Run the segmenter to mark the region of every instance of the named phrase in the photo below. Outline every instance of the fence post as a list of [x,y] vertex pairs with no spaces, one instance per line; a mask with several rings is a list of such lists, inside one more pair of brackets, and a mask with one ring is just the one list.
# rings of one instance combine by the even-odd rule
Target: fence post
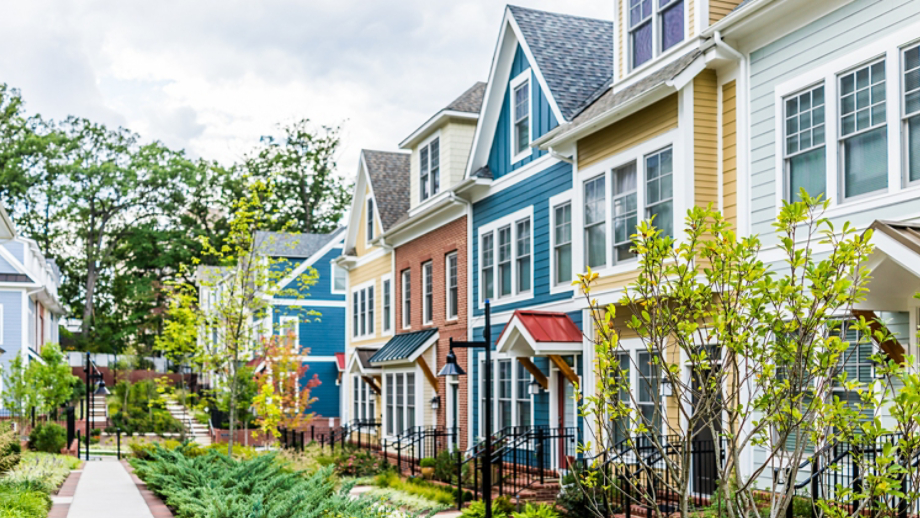
[[908,518],[909,490],[908,483],[909,485],[909,478],[910,458],[906,458],[899,452],[899,456],[901,464],[905,469],[901,476],[901,490],[904,496],[899,499],[898,508],[898,518]]
[[[811,513],[813,518],[817,518],[817,510],[814,505],[815,500],[819,498],[820,484],[818,472],[820,471],[820,463],[819,454],[812,457],[811,482],[811,501],[812,499]],[[793,499],[794,497],[794,482],[790,482],[793,489]]]
[[300,448],[301,452],[305,451],[305,431],[300,431],[301,435]]
[[[862,456],[858,444],[855,448],[855,452],[851,450],[851,474],[853,482],[853,491],[857,494],[862,492],[862,481],[860,478],[859,462],[858,461]],[[857,500],[854,508],[859,508],[859,501]]]
[[632,514],[631,501],[631,488],[628,483],[628,479],[624,473],[621,477],[622,484],[621,489],[622,498],[624,506],[625,514],[626,518],[631,518]]
[[310,428],[311,434],[311,442],[315,442],[315,426],[313,425],[312,424]]
[[120,445],[121,443],[120,439],[121,431],[120,427],[117,427],[116,430],[117,453],[117,459],[121,461],[121,449]]
[[538,466],[540,481],[541,484],[544,484],[545,480],[544,471],[545,471],[544,448],[543,433],[543,429],[538,427],[537,430],[537,437],[536,452],[538,460]]
[[76,451],[78,460],[80,458],[81,442],[81,432],[78,428],[76,431],[77,449]]

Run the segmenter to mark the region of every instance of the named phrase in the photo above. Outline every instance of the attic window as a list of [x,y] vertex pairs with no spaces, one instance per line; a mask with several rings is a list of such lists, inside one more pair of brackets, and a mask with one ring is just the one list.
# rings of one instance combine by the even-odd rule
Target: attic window
[[420,201],[423,201],[435,195],[439,192],[440,184],[440,159],[439,138],[436,137],[428,143],[420,148]]
[[374,239],[374,202],[373,198],[368,198],[367,202],[366,219],[366,232],[367,236],[366,240],[369,242]]
[[531,141],[530,128],[530,70],[528,69],[513,79],[511,83],[512,99],[512,111],[511,115],[512,123],[512,142],[513,154],[512,163],[527,157]]

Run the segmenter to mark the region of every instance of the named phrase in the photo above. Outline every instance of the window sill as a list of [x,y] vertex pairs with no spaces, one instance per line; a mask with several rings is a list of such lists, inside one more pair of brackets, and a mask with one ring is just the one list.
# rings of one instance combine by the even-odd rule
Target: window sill
[[897,204],[914,199],[920,198],[920,184],[911,184],[892,193],[890,190],[882,190],[855,198],[850,199],[833,205],[824,213],[824,217],[829,218],[834,218],[842,216]]
[[[533,299],[533,291],[529,291],[514,295],[504,296],[500,298],[492,298],[488,299],[492,304],[493,307],[497,306],[501,306],[518,302]],[[478,304],[478,309],[484,309],[484,301],[480,301]]]
[[512,156],[511,161],[511,166],[513,166],[524,159],[529,158],[532,154],[532,149],[529,147],[523,151]]

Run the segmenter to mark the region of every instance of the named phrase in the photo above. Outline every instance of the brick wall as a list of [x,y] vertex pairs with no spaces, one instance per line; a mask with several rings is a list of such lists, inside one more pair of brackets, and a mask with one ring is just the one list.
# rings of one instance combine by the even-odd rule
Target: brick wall
[[[395,249],[394,294],[396,332],[401,333],[435,327],[439,329],[439,340],[436,346],[437,366],[430,366],[436,375],[446,362],[449,338],[467,341],[467,216],[464,216]],[[457,255],[458,314],[456,319],[447,320],[447,296],[446,257],[455,251]],[[423,298],[422,264],[432,261],[433,318],[431,324],[422,324]],[[459,391],[458,426],[461,438],[461,448],[466,448],[467,412],[467,375],[459,378]],[[403,327],[403,313],[402,272],[408,269],[411,273],[411,291],[410,328]],[[443,426],[447,425],[447,384],[445,378],[440,378],[438,394],[442,403],[437,411],[437,424]],[[455,353],[460,366],[466,369],[467,353],[466,349],[456,349]]]

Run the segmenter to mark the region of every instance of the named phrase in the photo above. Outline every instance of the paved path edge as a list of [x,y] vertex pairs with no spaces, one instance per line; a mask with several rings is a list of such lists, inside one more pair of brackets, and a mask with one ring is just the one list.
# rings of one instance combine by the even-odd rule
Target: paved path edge
[[[76,470],[72,470],[61,486],[53,496],[60,497],[68,497],[72,500],[84,466],[84,461]],[[53,503],[49,511],[48,518],[66,518],[71,504],[69,503]]]
[[120,461],[132,479],[154,518],[175,518],[171,511],[161,499],[155,495],[152,491],[148,489],[146,483],[139,478],[135,473],[133,467],[124,459]]

